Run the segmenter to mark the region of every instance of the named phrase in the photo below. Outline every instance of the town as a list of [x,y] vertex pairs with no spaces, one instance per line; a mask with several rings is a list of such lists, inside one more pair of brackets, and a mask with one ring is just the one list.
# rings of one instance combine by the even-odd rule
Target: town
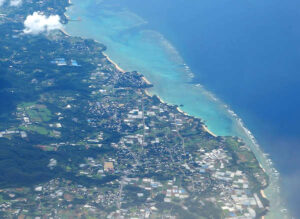
[[[149,94],[148,89],[155,85],[149,84],[139,72],[121,72],[103,53],[107,47],[95,41],[69,36],[59,30],[52,34],[32,37],[21,34],[23,28],[20,23],[25,14],[24,10],[35,9],[49,13],[56,12],[67,22],[63,14],[68,2],[54,3],[40,0],[38,5],[29,0],[24,2],[25,6],[14,11],[8,11],[0,17],[1,53],[0,62],[4,72],[0,80],[9,81],[9,85],[1,87],[1,95],[7,95],[7,109],[1,110],[0,137],[1,150],[5,151],[1,157],[0,168],[3,175],[0,179],[0,218],[9,218],[144,218],[256,218],[262,216],[267,212],[269,204],[262,191],[268,184],[268,178],[248,146],[236,137],[216,137],[207,132],[202,120],[183,113],[175,106],[162,102],[158,96]],[[13,154],[11,159],[4,157],[7,152]],[[18,39],[18,45],[10,44],[14,39]]]

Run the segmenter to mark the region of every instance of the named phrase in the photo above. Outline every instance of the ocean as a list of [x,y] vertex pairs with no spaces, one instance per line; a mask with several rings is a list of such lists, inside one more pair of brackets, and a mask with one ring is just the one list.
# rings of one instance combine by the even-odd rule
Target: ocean
[[[180,105],[185,112],[203,119],[210,130],[219,135],[232,135],[241,137],[248,143],[265,169],[271,177],[272,185],[265,191],[271,202],[271,213],[268,218],[283,218],[287,215],[284,210],[287,206],[294,215],[300,216],[299,210],[297,205],[300,201],[300,137],[299,121],[300,98],[298,95],[300,88],[299,60],[300,56],[300,29],[298,23],[300,16],[300,1],[292,0],[286,2],[275,0],[260,1],[256,0],[245,0],[241,1],[231,0],[218,1],[204,0],[200,1],[194,0],[153,0],[149,1],[131,0],[72,0],[73,6],[69,8],[67,14],[73,20],[79,19],[81,21],[71,21],[65,28],[70,34],[94,39],[108,46],[107,54],[126,71],[137,70],[146,76],[154,85],[150,92],[158,95],[168,103]],[[278,178],[277,169],[281,173]],[[280,194],[278,188],[280,184],[281,188]]]

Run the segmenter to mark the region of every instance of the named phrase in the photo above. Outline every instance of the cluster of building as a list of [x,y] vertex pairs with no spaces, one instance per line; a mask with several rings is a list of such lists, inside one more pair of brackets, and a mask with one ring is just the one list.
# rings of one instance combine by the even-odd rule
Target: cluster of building
[[52,64],[56,64],[58,66],[68,66],[66,65],[70,66],[79,67],[81,66],[77,63],[77,61],[72,59],[68,61],[67,62],[65,58],[56,58],[52,61],[51,62]]
[[18,131],[10,130],[12,131],[8,130],[4,130],[6,131],[1,131],[0,134],[0,138],[10,137],[11,136],[18,135],[23,138],[26,138],[27,137],[27,133],[24,131],[20,131],[16,130]]
[[[0,138],[17,135],[30,142],[30,134],[40,133],[39,143],[32,146],[48,151],[52,151],[51,157],[45,165],[53,174],[52,179],[18,188],[0,189],[0,213],[21,218],[29,217],[34,218],[80,217],[111,218],[175,218],[179,215],[191,215],[197,217],[205,217],[205,211],[221,212],[223,218],[256,218],[265,208],[260,192],[254,189],[253,181],[248,173],[255,170],[244,171],[243,167],[233,160],[233,152],[226,150],[226,141],[215,137],[204,131],[202,121],[182,113],[175,107],[162,102],[155,96],[149,96],[144,89],[151,86],[138,72],[122,72],[98,52],[104,48],[97,48],[97,43],[80,39],[69,42],[69,35],[55,37],[55,42],[64,48],[69,57],[76,52],[80,65],[73,59],[67,60],[54,52],[50,62],[57,72],[63,72],[61,66],[69,66],[82,67],[84,74],[76,68],[67,68],[76,72],[64,72],[51,78],[51,74],[40,75],[39,81],[33,74],[31,80],[36,92],[40,92],[38,101],[42,110],[35,113],[30,112],[35,106],[19,107],[14,114],[19,124],[12,130],[0,131]],[[72,156],[63,163],[52,156],[65,147],[71,147],[74,151],[82,153],[82,157],[72,160]],[[70,89],[63,87],[47,89],[54,86],[59,79],[59,75],[73,82]],[[56,111],[50,117],[45,109],[51,105]],[[196,208],[200,211],[193,212]],[[34,73],[44,72],[41,70]]]

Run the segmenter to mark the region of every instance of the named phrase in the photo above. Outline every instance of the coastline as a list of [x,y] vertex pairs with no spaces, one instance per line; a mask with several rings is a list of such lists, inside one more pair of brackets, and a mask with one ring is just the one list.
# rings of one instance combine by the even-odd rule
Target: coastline
[[[215,137],[218,137],[218,135],[217,135],[210,130],[209,129],[204,123],[202,126],[204,131]],[[181,113],[188,116],[195,117],[191,115],[190,115],[182,110],[181,108],[177,107],[177,110]],[[151,83],[146,77],[142,77],[142,78],[147,84],[151,84]],[[156,95],[157,97],[160,101],[160,102],[165,103],[166,103],[160,96]],[[152,95],[151,95],[147,89],[145,89],[145,91],[146,95],[151,96],[154,96]]]
[[[125,73],[126,71],[122,68],[115,62],[105,53],[103,51],[103,54],[107,59],[110,62],[115,66],[115,68],[121,72]],[[208,133],[214,137],[218,137],[218,135],[217,135],[210,130],[204,123],[202,126],[202,127],[204,131]],[[176,109],[181,113],[186,114],[184,115],[195,117],[193,116],[188,114],[178,107]],[[261,189],[260,192],[263,198],[268,199],[264,191],[264,189]],[[144,76],[143,75],[142,80],[144,80],[147,84],[151,85],[152,83]],[[153,95],[146,89],[144,89],[145,94],[152,97]],[[165,102],[160,96],[156,95],[157,97],[160,101],[162,103],[169,104]],[[268,213],[265,215],[261,216],[261,219],[265,219],[268,214]],[[259,161],[258,161],[260,166],[263,170],[265,173],[265,167],[264,169]],[[252,149],[251,151],[253,151]]]
[[141,78],[147,83],[145,84],[152,85],[152,83],[144,76]]
[[[114,65],[117,70],[123,73],[127,72],[122,68],[115,62],[105,53],[103,51],[103,54],[109,62],[110,62]],[[219,137],[217,135],[210,130],[209,129],[204,123],[202,126],[204,131],[215,137]],[[152,83],[144,76],[143,75],[142,80],[143,80],[147,83],[145,84],[151,85]],[[177,106],[177,110],[185,115],[192,116],[185,112],[181,109],[178,107]],[[166,103],[160,96],[156,95],[160,101],[160,102],[165,103]],[[146,95],[151,96],[152,96],[147,89],[145,89],[145,91]]]
[[210,134],[215,137],[219,137],[217,135],[210,130],[208,128],[206,125],[204,125],[202,126],[204,130]]
[[65,35],[70,37],[71,35],[63,28],[58,29],[65,34]]
[[[261,189],[260,192],[261,196],[266,199],[267,199],[267,197],[263,189]],[[265,219],[265,218],[268,214],[261,216],[261,219]],[[261,167],[263,170],[265,172],[264,168]]]
[[[113,64],[117,70],[123,73],[127,72],[122,68],[114,61],[104,52],[103,53],[103,54],[107,60]],[[203,125],[203,130],[210,134],[211,135],[215,137],[217,137],[217,135],[210,130],[209,129],[204,123]],[[153,84],[144,76],[143,75],[142,80],[144,80],[146,84],[151,85]],[[185,112],[181,109],[178,106],[177,109],[179,112],[189,116],[193,116]],[[59,29],[66,35],[68,36],[72,36],[63,28]],[[153,96],[152,93],[151,95],[147,89],[145,89],[145,94],[149,96]],[[158,98],[162,103],[166,103],[160,96],[156,95]],[[69,6],[68,6],[69,8],[72,4],[71,0],[68,0]],[[65,12],[64,15],[67,19],[69,22],[69,19],[68,14],[67,16]],[[101,43],[96,40],[95,41],[99,43]],[[67,12],[67,8],[66,6],[66,10]]]
[[[122,68],[115,62],[105,53],[102,54],[107,58],[107,60],[110,62],[114,65],[117,70],[124,73],[125,72],[127,72]],[[204,124],[203,127],[204,130],[210,134],[215,137],[217,137],[217,135],[211,131],[210,131],[208,127]],[[193,117],[200,118],[202,117],[199,117],[190,115],[178,107],[177,106],[177,110],[180,112]],[[144,89],[144,93],[145,91],[146,95],[152,96],[154,95],[150,93],[149,89]],[[256,157],[257,159],[262,168],[265,172],[268,172],[268,176],[270,174],[269,171],[265,171],[265,167],[264,169],[261,164],[265,163],[263,162],[261,163],[258,158],[256,155]],[[141,78],[148,84],[153,84],[144,76]],[[257,154],[254,152],[257,152],[257,148],[254,147],[254,148],[250,146],[251,149],[254,154]],[[166,103],[167,104],[161,97],[156,94],[156,95],[162,103]],[[261,190],[264,195],[265,196],[261,195],[265,198],[267,197],[265,194],[265,190]],[[261,217],[263,218],[268,217],[269,213],[268,213],[264,216]],[[70,36],[66,31],[65,33],[69,36]],[[258,147],[258,145],[254,145],[257,147]],[[247,133],[246,130],[245,133]],[[251,140],[253,139],[251,138],[250,138]],[[259,147],[258,151],[260,149]],[[269,187],[268,185],[267,189]],[[269,197],[269,194],[268,195]]]
[[[115,62],[105,53],[103,51],[103,54],[107,59],[110,62],[114,65],[116,69],[123,73],[127,72],[122,68]],[[204,123],[202,126],[202,127],[204,131],[208,133],[214,137],[218,137],[218,135],[217,135],[210,130],[209,129]],[[176,109],[181,113],[182,113],[185,115],[195,117],[193,116],[188,114],[178,107]],[[267,199],[267,197],[263,189],[261,189],[260,192],[261,196],[266,199]],[[151,85],[152,83],[144,76],[143,75],[142,80],[144,80],[147,84]],[[156,95],[158,99],[159,99],[161,103],[167,104],[160,96]],[[152,97],[153,95],[149,93],[150,92],[146,89],[144,89],[145,94]],[[261,216],[261,219],[265,219],[268,214]],[[260,162],[259,163],[260,167],[262,168],[264,172],[266,172],[264,168],[262,166]]]
[[[117,70],[118,70],[123,73],[127,72],[122,68],[115,62],[105,53],[103,51],[103,54],[107,60],[113,64]],[[151,85],[153,84],[144,76],[143,75],[142,79],[146,84]],[[146,94],[147,95],[152,97],[153,96],[147,89],[144,90]],[[156,95],[158,99],[159,99],[161,103],[166,103],[160,96]],[[183,111],[178,107],[177,106],[177,110],[182,113],[186,115],[188,115],[187,113]],[[212,132],[207,129],[209,128],[205,128],[205,131],[209,132],[209,133],[214,135],[215,137],[216,135],[212,133]]]
[[107,54],[103,52],[103,54],[109,62],[110,62],[114,65],[117,70],[123,73],[127,72],[126,71],[120,67],[117,63],[112,60]]
[[267,197],[264,191],[265,190],[260,190],[260,192],[263,198],[267,199]]

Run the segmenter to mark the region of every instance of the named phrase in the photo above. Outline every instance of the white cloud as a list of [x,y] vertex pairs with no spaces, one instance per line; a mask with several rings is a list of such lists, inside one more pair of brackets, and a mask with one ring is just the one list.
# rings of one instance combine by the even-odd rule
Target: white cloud
[[14,6],[17,7],[21,5],[22,4],[22,0],[11,0],[10,2],[10,6]]
[[0,0],[0,7],[4,4],[6,0]]
[[60,17],[57,15],[51,15],[48,17],[47,17],[43,14],[40,12],[35,12],[31,15],[28,15],[24,23],[25,28],[24,31],[25,34],[39,34],[45,32],[49,32],[53,30],[62,28],[62,24],[60,22]]

